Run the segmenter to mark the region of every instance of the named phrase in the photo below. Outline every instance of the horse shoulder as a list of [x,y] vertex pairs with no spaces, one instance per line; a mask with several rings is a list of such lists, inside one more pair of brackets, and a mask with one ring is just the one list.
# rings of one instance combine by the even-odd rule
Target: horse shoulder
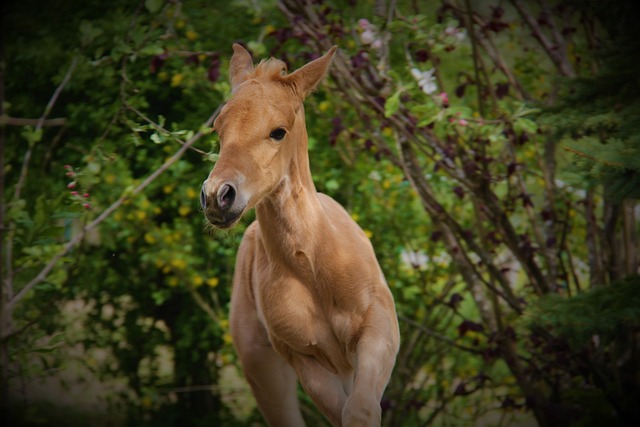
[[[351,216],[340,204],[330,197],[318,192],[318,197],[326,215],[327,220],[324,225],[326,229],[322,231],[321,252],[325,260],[322,264],[329,270],[338,275],[337,280],[342,282],[347,281],[363,281],[372,285],[385,283],[371,243],[362,228],[355,222]],[[361,284],[357,286],[362,288]]]

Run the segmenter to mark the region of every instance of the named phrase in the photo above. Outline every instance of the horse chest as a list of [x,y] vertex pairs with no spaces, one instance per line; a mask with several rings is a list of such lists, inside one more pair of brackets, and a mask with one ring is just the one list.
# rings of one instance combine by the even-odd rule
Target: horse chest
[[274,335],[295,346],[313,345],[317,342],[316,331],[323,320],[313,296],[304,285],[293,279],[281,277],[259,283],[256,291],[257,307],[261,320],[270,335]]
[[264,326],[274,347],[284,356],[294,354],[313,356],[324,366],[328,369],[335,372],[346,372],[351,370],[351,364],[348,360],[347,349],[353,329],[350,316],[327,313],[323,311],[317,295],[310,291],[307,286],[292,278],[281,278],[270,282],[263,282],[256,290],[256,301],[259,317]]

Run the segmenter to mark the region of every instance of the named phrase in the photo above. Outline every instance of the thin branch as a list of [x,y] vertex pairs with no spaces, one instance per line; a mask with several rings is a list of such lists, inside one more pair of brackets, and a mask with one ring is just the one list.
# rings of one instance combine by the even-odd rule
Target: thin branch
[[531,30],[533,35],[537,40],[548,56],[561,74],[567,77],[575,77],[575,72],[573,67],[564,54],[560,46],[551,42],[544,33],[539,23],[523,3],[521,0],[511,0],[511,2],[518,12],[523,20]]
[[62,126],[66,124],[67,120],[66,118],[43,119],[41,118],[37,119],[25,118],[18,118],[6,116],[0,116],[0,126],[30,126],[51,127]]
[[[168,130],[156,123],[145,115],[140,111],[131,105],[124,99],[124,105],[127,109],[131,111],[137,115],[143,120],[152,126],[156,131],[161,132],[167,134],[172,134]],[[204,151],[194,147],[189,147],[189,149],[198,153],[204,156],[208,154],[208,153]],[[180,139],[176,139],[181,144],[185,144]]]
[[[37,121],[35,127],[35,131],[40,131],[63,90],[70,80],[78,61],[78,56],[75,56],[72,61],[63,79],[54,92],[46,106],[41,116]],[[13,283],[12,279],[13,275],[13,242],[15,231],[14,227],[9,227],[6,246],[6,252],[4,255],[6,259],[6,271],[5,275],[6,279],[5,285],[8,299],[13,298]],[[35,143],[33,140],[29,145],[23,160],[19,177],[14,189],[14,202],[20,199],[22,189],[25,184],[31,158]]]
[[445,342],[450,345],[464,351],[470,352],[476,354],[482,354],[482,351],[469,347],[456,343],[455,341],[443,335],[433,331],[421,324],[405,316],[399,315],[398,317],[401,321],[406,323],[418,329],[428,335],[441,341]]
[[213,309],[201,296],[196,289],[190,287],[190,292],[192,296],[200,308],[207,313],[214,323],[218,324],[220,323],[220,319],[216,314]]
[[[471,42],[472,52],[472,56],[474,67],[475,78],[477,86],[477,99],[479,112],[482,117],[486,117],[485,110],[485,105],[483,101],[481,81],[479,73],[480,73],[480,60],[478,50],[478,44],[476,40],[476,35],[473,26],[473,13],[470,0],[466,0],[465,2],[468,18],[464,19]],[[486,85],[490,85],[490,81],[487,79]]]
[[[51,98],[47,104],[41,117],[36,121],[35,131],[41,130],[48,116],[64,88],[69,82],[78,62],[78,58],[76,55],[73,59],[65,76],[54,92]],[[25,182],[32,153],[34,144],[32,143],[25,155],[19,179],[16,185],[14,195],[14,200],[18,200]]]
[[587,154],[581,151],[566,146],[561,148],[565,149],[564,150],[576,155],[582,157],[586,158],[596,163],[600,163],[606,166],[616,167],[619,168],[623,168],[624,164],[620,162],[605,160]]

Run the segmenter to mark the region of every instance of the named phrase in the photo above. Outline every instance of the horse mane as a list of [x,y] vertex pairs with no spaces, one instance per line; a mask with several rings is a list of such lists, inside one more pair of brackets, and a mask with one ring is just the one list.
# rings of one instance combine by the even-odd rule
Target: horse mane
[[252,78],[270,80],[275,80],[287,74],[287,65],[281,60],[274,58],[269,58],[271,59],[262,60],[255,68],[253,72],[249,77]]

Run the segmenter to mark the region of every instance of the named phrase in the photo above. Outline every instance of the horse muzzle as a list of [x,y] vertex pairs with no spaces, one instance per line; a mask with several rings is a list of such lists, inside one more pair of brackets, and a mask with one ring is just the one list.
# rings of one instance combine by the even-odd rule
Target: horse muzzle
[[206,218],[214,226],[218,228],[229,228],[236,224],[243,214],[247,204],[238,192],[236,184],[231,181],[222,182],[212,191],[208,191],[209,186],[207,184],[208,180],[204,180],[200,195],[200,203]]

